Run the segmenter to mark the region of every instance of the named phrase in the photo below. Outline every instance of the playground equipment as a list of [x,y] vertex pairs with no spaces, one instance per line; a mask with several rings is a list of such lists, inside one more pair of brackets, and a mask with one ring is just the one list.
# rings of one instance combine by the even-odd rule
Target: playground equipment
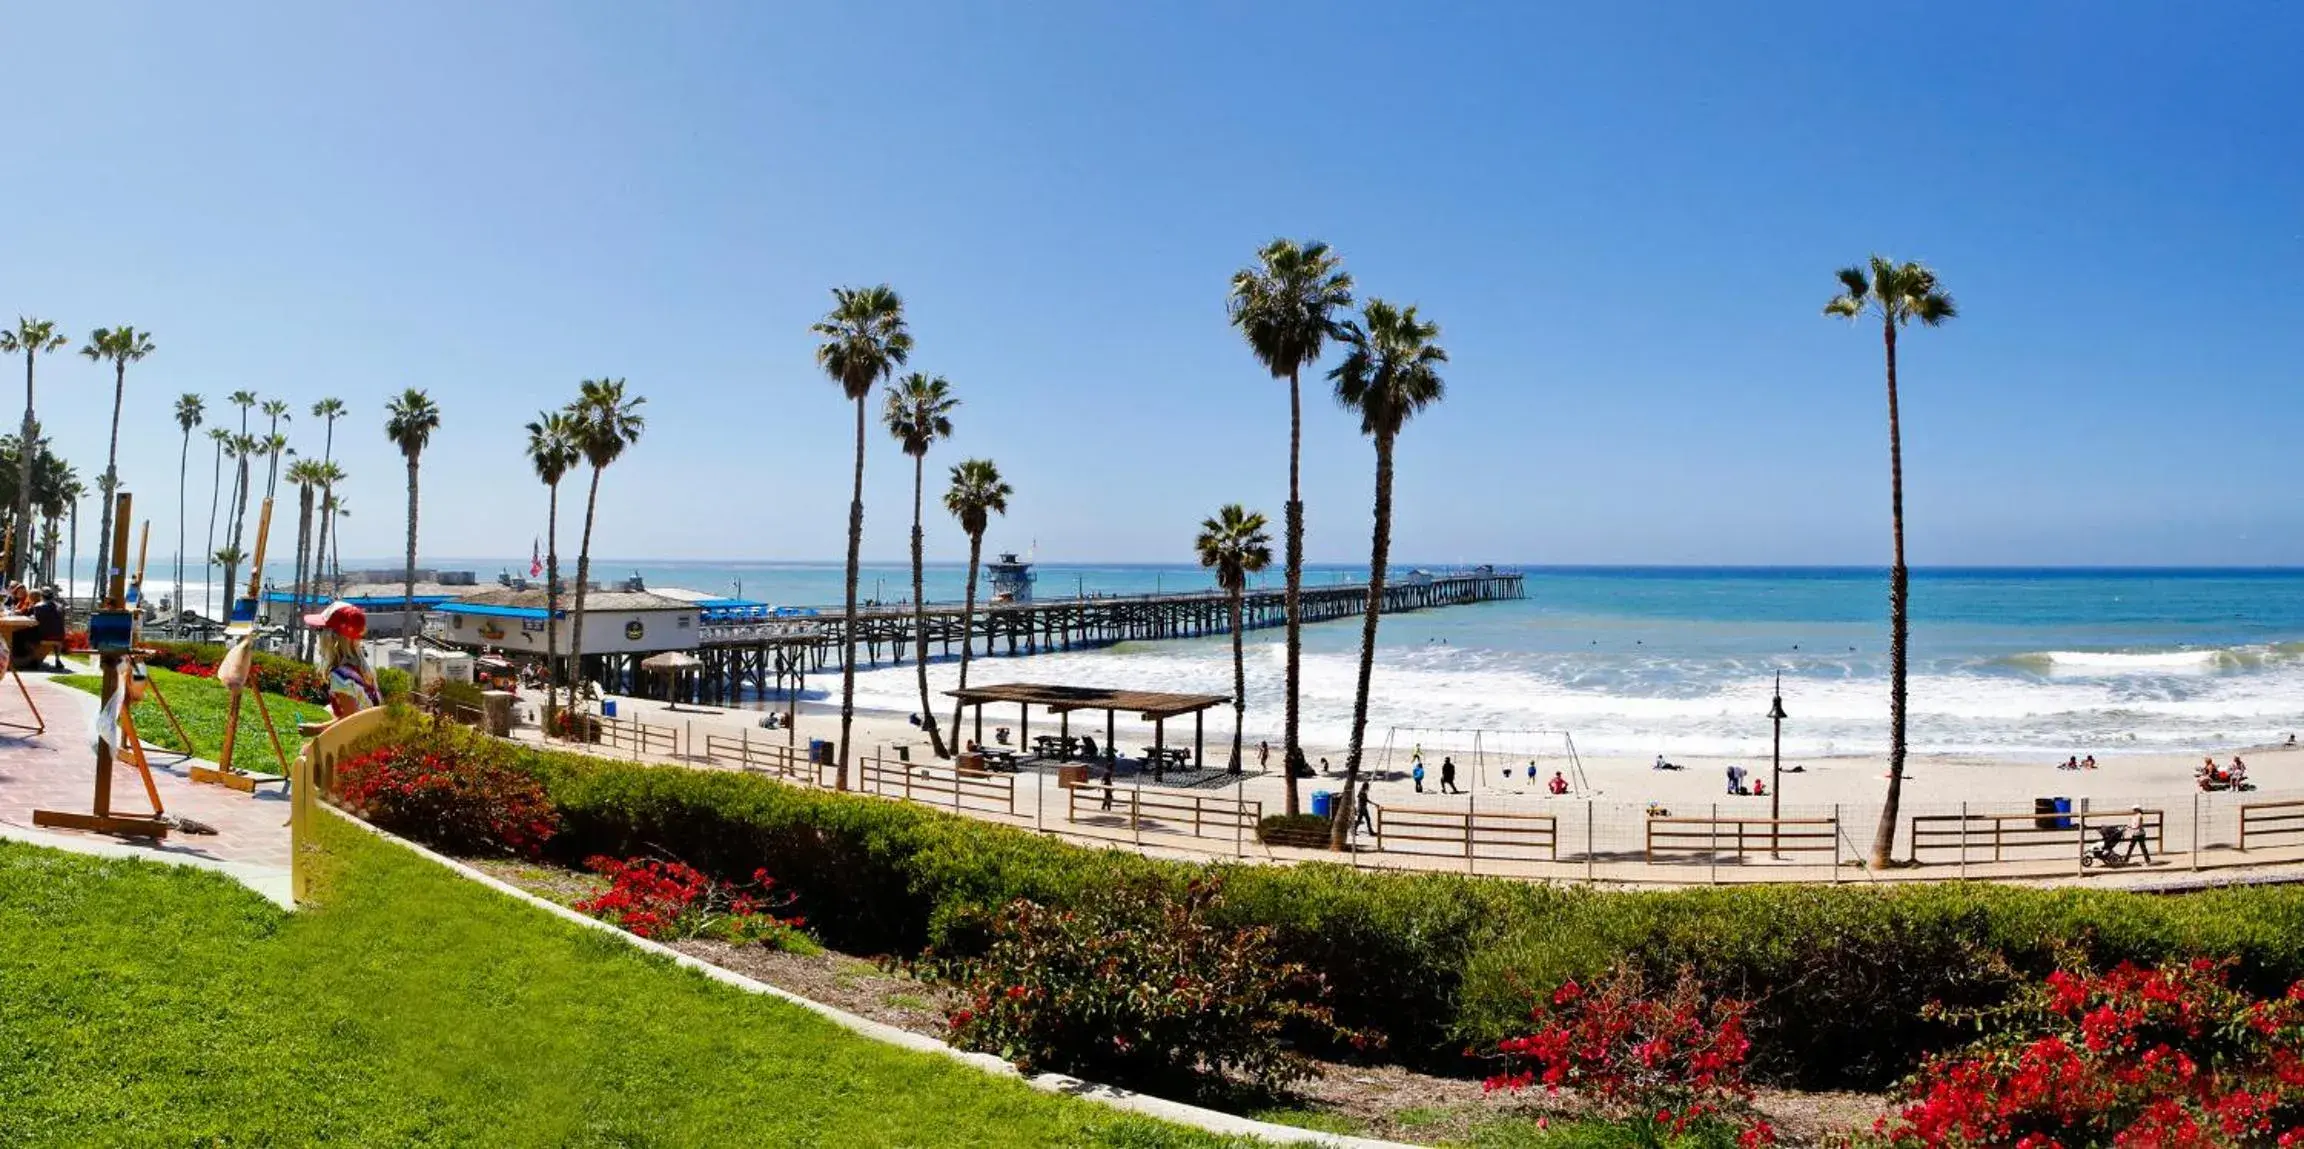
[[[94,742],[95,774],[92,812],[34,810],[33,819],[36,826],[90,831],[109,835],[163,839],[173,827],[195,832],[214,832],[196,823],[181,823],[168,817],[134,731],[128,655],[134,650],[135,614],[126,608],[127,523],[131,521],[132,495],[122,491],[116,497],[114,521],[121,527],[110,543],[103,606],[90,614],[89,639],[99,656],[102,684],[97,736]],[[137,769],[152,809],[149,815],[116,813],[110,804],[116,742],[122,757]]]
[[[1575,793],[1588,794],[1591,790],[1571,734],[1565,730],[1539,729],[1490,729],[1395,726],[1388,728],[1376,772],[1410,769],[1410,760],[1420,753],[1427,773],[1427,788],[1437,787],[1442,758],[1454,758],[1458,767],[1457,784],[1465,790],[1518,792],[1535,789],[1554,772],[1564,775]],[[1524,770],[1532,763],[1538,768],[1536,784],[1528,783]],[[1512,771],[1510,783],[1503,781],[1502,768]]]
[[231,645],[218,668],[218,678],[226,686],[228,695],[224,729],[217,767],[194,766],[189,772],[192,782],[221,785],[249,794],[262,785],[287,782],[292,769],[261,689],[254,691],[257,709],[269,739],[280,773],[267,775],[250,773],[233,765],[235,743],[241,718],[243,696],[254,669],[253,661],[258,599],[262,588],[262,574],[274,501],[267,497],[262,504],[246,596],[233,601],[225,634]]

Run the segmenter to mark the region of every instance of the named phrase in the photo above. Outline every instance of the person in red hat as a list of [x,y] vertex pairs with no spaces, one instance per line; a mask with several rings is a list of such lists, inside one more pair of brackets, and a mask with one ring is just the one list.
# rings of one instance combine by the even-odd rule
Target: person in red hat
[[366,625],[364,612],[357,606],[338,599],[318,612],[304,616],[304,622],[318,631],[317,662],[328,683],[330,709],[338,719],[362,710],[381,705],[382,699],[375,675],[365,660],[361,645]]

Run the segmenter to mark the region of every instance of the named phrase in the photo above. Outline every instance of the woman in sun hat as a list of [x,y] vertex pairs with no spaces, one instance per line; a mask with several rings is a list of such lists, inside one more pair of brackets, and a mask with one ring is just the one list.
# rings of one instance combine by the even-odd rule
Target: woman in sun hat
[[326,676],[330,707],[336,718],[343,718],[359,711],[381,705],[382,699],[375,675],[366,662],[361,647],[366,625],[364,612],[356,606],[338,599],[318,612],[304,616],[304,622],[315,629],[318,635],[316,664]]

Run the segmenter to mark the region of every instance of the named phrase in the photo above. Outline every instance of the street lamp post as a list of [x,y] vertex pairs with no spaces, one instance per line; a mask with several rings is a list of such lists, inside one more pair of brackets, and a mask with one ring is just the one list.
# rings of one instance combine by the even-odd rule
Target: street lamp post
[[1781,674],[1777,673],[1769,716],[1773,727],[1771,788],[1772,855],[1780,857],[1781,747],[1781,723],[1788,717],[1782,704],[1781,693]]

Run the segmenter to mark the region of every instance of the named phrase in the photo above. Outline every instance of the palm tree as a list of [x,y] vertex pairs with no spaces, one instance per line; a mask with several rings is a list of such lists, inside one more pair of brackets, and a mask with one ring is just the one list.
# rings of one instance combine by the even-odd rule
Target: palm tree
[[810,331],[825,339],[816,350],[816,363],[856,405],[854,472],[846,564],[841,718],[837,754],[836,786],[846,790],[853,716],[856,649],[856,601],[859,578],[867,415],[866,402],[874,386],[907,362],[914,341],[906,328],[901,298],[890,286],[883,284],[870,287],[832,289],[835,305]]
[[[961,635],[963,639],[958,674],[958,687],[966,689],[972,646],[972,617],[975,604],[983,537],[991,513],[1006,513],[1008,498],[1013,492],[990,459],[970,459],[951,467],[949,487],[943,497],[943,505],[959,522],[970,543]],[[956,733],[960,730],[962,703],[956,699],[953,726]]]
[[307,559],[312,540],[316,490],[326,481],[328,465],[307,458],[293,461],[287,469],[287,476],[298,492],[299,512],[293,571],[293,607],[290,613],[292,629],[306,611]]
[[281,420],[292,418],[288,401],[275,399],[263,402],[261,410],[270,420],[264,440],[265,449],[269,457],[267,480],[267,499],[275,497],[281,453],[287,448],[287,438],[279,433],[278,428]]
[[226,428],[212,426],[206,434],[214,445],[211,512],[207,537],[207,545],[203,553],[206,560],[203,617],[213,620],[212,595],[214,583],[214,563],[216,526],[222,475],[221,465],[227,449],[233,441],[233,436]]
[[[248,497],[249,468],[247,460],[252,455],[254,440],[248,433],[249,410],[257,404],[258,398],[254,391],[242,390],[230,394],[228,401],[239,408],[240,418],[238,432],[232,443],[232,452],[238,462],[232,498],[235,508],[235,515],[230,533],[228,547],[236,552],[240,551],[244,533],[244,523]],[[230,604],[230,589],[225,600]],[[226,580],[228,587],[232,580],[228,575]]]
[[203,424],[205,408],[203,396],[191,393],[180,394],[175,406],[175,416],[182,433],[179,473],[179,540],[175,555],[175,598],[177,617],[174,629],[180,633],[184,598],[182,583],[185,572],[186,498],[190,433]]
[[942,739],[929,692],[927,669],[927,632],[923,586],[924,538],[922,511],[925,454],[934,442],[952,436],[949,413],[959,405],[945,379],[915,372],[892,384],[886,392],[883,419],[888,431],[897,439],[903,452],[915,460],[915,474],[911,544],[912,586],[915,620],[915,660],[924,727],[936,756],[945,757],[949,753]]
[[413,608],[413,588],[417,550],[419,511],[419,468],[420,456],[440,423],[440,411],[424,391],[411,387],[387,403],[386,435],[406,459],[408,496],[402,625],[405,644],[410,650],[415,647],[417,629]]
[[[305,574],[298,579],[300,587],[309,585],[315,597],[320,597],[317,588],[321,585],[327,544],[331,537],[330,520],[334,519],[332,489],[346,478],[345,471],[340,465],[327,461],[315,462],[304,459],[315,467],[314,478],[320,489],[315,506],[314,538],[309,566]],[[300,609],[295,620],[302,637],[301,657],[312,658],[315,638],[310,628],[302,626]]]
[[1299,373],[1318,360],[1324,343],[1339,332],[1331,313],[1352,304],[1352,279],[1325,243],[1310,240],[1302,244],[1282,238],[1273,240],[1259,252],[1259,264],[1236,272],[1231,281],[1227,315],[1273,378],[1288,378],[1290,403],[1289,488],[1285,516],[1285,606],[1284,773],[1287,814],[1300,813],[1296,769],[1300,759],[1301,593],[1303,558],[1303,514],[1300,479],[1302,421]]
[[[113,506],[118,489],[117,460],[119,421],[124,402],[125,371],[128,364],[145,358],[155,349],[148,332],[141,332],[127,325],[116,328],[96,328],[80,352],[91,361],[110,361],[115,368],[116,382],[106,469],[102,480],[105,502],[100,512],[99,539],[100,554],[110,555],[112,549],[110,540]],[[127,523],[119,526],[125,532]]]
[[[51,354],[66,347],[68,338],[56,332],[54,322],[21,316],[15,330],[0,330],[0,352],[24,355],[26,378],[26,406],[20,432],[22,442],[34,442],[39,437],[34,404],[35,361],[40,354]],[[16,579],[31,539],[30,525],[33,460],[29,452],[23,452],[18,459],[18,489],[14,511],[17,541],[10,549],[11,557],[5,574],[11,582]]]
[[66,589],[68,602],[76,590],[77,542],[77,510],[87,493],[84,484],[76,476],[68,483],[64,493],[67,501],[67,515],[69,522],[69,534]]
[[624,378],[581,381],[579,397],[565,409],[575,425],[576,445],[591,469],[580,549],[571,644],[571,660],[577,684],[583,682],[582,645],[592,533],[596,518],[597,497],[602,471],[618,459],[626,448],[637,443],[645,428],[645,420],[638,410],[646,401],[644,397],[627,397]]
[[[333,486],[344,478],[344,471],[332,464],[333,423],[347,412],[346,404],[340,399],[328,397],[314,403],[310,409],[311,416],[325,421],[323,463],[328,465],[328,472],[319,497],[320,518],[315,546],[315,572],[321,567],[320,556],[326,555],[331,523],[335,516],[328,510],[332,506]],[[316,573],[313,581],[319,581]]]
[[[580,426],[575,417],[565,410],[540,413],[536,421],[527,424],[528,438],[527,453],[536,475],[548,487],[547,562],[547,610],[546,715],[552,714],[557,700],[556,685],[559,675],[557,633],[558,582],[557,547],[557,487],[567,473],[584,459],[579,443]],[[549,737],[551,724],[547,721],[545,734]]]
[[345,495],[339,494],[333,496],[333,518],[339,521],[330,532],[330,546],[329,565],[332,594],[340,594],[342,587],[342,570],[340,549],[341,529],[341,520],[348,519],[351,513]]
[[1914,318],[1932,328],[1958,316],[1953,298],[1941,288],[1933,271],[1916,262],[1899,263],[1873,254],[1867,267],[1851,266],[1837,272],[1843,291],[1824,306],[1824,315],[1855,320],[1870,315],[1881,320],[1886,362],[1893,554],[1890,575],[1890,742],[1886,798],[1869,862],[1877,870],[1890,865],[1897,834],[1906,745],[1908,580],[1904,540],[1903,498],[1897,368],[1898,330]]
[[1361,764],[1377,633],[1382,605],[1391,532],[1394,443],[1406,420],[1443,397],[1444,387],[1437,368],[1449,358],[1437,342],[1438,324],[1420,321],[1415,306],[1400,308],[1371,296],[1363,311],[1366,326],[1347,322],[1338,337],[1349,349],[1344,361],[1330,373],[1339,402],[1360,416],[1362,432],[1374,440],[1376,468],[1370,578],[1362,631],[1353,719],[1348,746],[1343,808],[1331,824],[1331,847],[1341,850],[1353,821],[1353,803]]
[[1229,772],[1241,773],[1245,702],[1243,601],[1248,575],[1266,569],[1272,557],[1266,517],[1236,503],[1223,506],[1216,516],[1203,521],[1195,546],[1201,566],[1214,569],[1218,585],[1228,593],[1235,682],[1234,706],[1235,718]]

